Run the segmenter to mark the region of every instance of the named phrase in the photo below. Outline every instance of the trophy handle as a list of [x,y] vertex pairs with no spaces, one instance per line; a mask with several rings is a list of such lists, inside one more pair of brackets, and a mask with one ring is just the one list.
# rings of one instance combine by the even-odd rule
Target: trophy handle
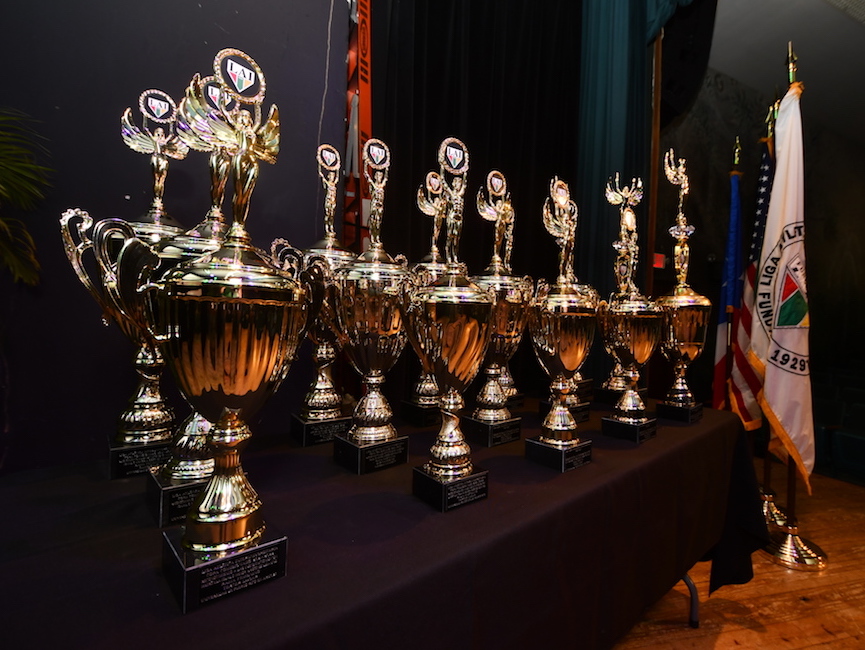
[[101,282],[94,282],[84,265],[82,260],[84,252],[93,248],[93,243],[88,233],[93,224],[92,218],[86,211],[76,208],[65,210],[60,219],[61,233],[66,254],[77,277],[96,301],[103,313],[102,319],[106,325],[112,320],[111,312],[103,294],[98,287],[102,286]]
[[117,257],[116,268],[116,292],[125,312],[154,342],[161,342],[169,339],[169,334],[157,332],[155,326],[156,320],[148,294],[151,291],[164,289],[163,284],[150,282],[150,276],[160,263],[159,255],[148,245],[136,237],[131,237],[124,242]]
[[93,251],[101,273],[108,298],[113,304],[117,312],[131,321],[137,326],[142,327],[125,307],[117,291],[117,256],[124,242],[135,237],[132,227],[125,221],[115,218],[100,220],[93,229]]
[[289,243],[289,241],[283,238],[276,238],[271,244],[271,260],[274,265],[281,270],[291,272],[293,277],[296,277],[303,264],[303,253]]
[[322,256],[312,256],[309,261],[308,266],[301,271],[299,278],[310,296],[309,303],[309,312],[299,340],[303,340],[319,315],[326,296],[329,275],[327,262]]

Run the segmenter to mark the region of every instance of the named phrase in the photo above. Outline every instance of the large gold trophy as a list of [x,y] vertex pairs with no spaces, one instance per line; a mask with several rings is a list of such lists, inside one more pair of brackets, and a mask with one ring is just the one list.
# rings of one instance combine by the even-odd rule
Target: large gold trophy
[[508,407],[508,399],[501,381],[502,370],[516,351],[526,326],[532,291],[532,280],[526,276],[513,276],[510,264],[515,216],[504,175],[497,169],[487,174],[486,186],[479,189],[476,199],[477,212],[485,219],[495,223],[493,254],[490,263],[482,273],[471,278],[476,285],[495,294],[492,334],[484,365],[485,381],[476,398],[477,406],[470,417],[463,417],[462,425],[468,441],[489,447],[518,440],[521,434],[521,417],[513,417]]
[[350,471],[360,474],[383,469],[406,462],[408,457],[408,437],[398,435],[392,423],[393,412],[387,399],[381,390],[386,374],[397,360],[405,345],[406,337],[400,305],[400,297],[408,276],[405,260],[396,261],[384,250],[380,235],[385,188],[390,164],[390,153],[385,143],[377,139],[369,139],[363,147],[363,169],[372,197],[369,220],[370,242],[368,249],[351,262],[335,270],[328,288],[328,300],[334,309],[337,335],[353,367],[362,377],[365,392],[358,402],[353,413],[353,423],[347,434],[334,436],[334,460]]
[[290,257],[296,264],[279,268],[253,245],[245,226],[260,160],[274,163],[279,149],[279,118],[275,105],[264,120],[261,113],[265,84],[260,68],[249,56],[235,49],[218,52],[213,68],[224,92],[232,95],[243,105],[237,112],[214,112],[195,125],[205,137],[220,140],[231,157],[231,173],[234,181],[233,224],[218,250],[177,266],[160,279],[147,277],[159,264],[159,257],[138,238],[125,241],[118,257],[118,281],[125,296],[151,294],[153,304],[152,324],[182,394],[212,425],[207,440],[215,461],[214,472],[191,506],[183,529],[164,532],[163,567],[184,611],[285,573],[286,538],[266,528],[260,500],[240,464],[240,452],[252,435],[247,423],[281,383],[322,297],[323,269],[319,263],[301,271],[301,253]]
[[[352,416],[342,414],[342,395],[335,386],[332,374],[332,366],[336,361],[340,346],[335,330],[335,316],[332,301],[325,299],[318,317],[308,330],[308,336],[313,345],[313,360],[315,368],[315,378],[304,398],[300,414],[292,414],[291,425],[291,436],[303,446],[325,443],[333,440],[334,436],[346,434],[352,423]],[[339,152],[332,145],[323,144],[318,147],[316,157],[319,176],[325,189],[324,212],[325,237],[303,252],[305,265],[315,258],[322,258],[330,277],[337,268],[354,261],[355,255],[339,245],[334,226],[334,220],[337,203],[337,189],[341,164]],[[277,239],[272,244],[272,257],[279,258],[286,246],[290,246],[285,239]]]
[[690,192],[685,159],[676,160],[672,148],[665,156],[665,173],[670,182],[680,188],[676,223],[669,231],[676,241],[673,255],[677,277],[677,283],[672,292],[658,298],[655,302],[664,310],[664,325],[661,349],[665,357],[674,366],[675,380],[665,398],[657,404],[657,416],[691,423],[702,418],[702,404],[696,401],[685,377],[689,364],[700,356],[705,344],[711,308],[709,299],[697,293],[688,285],[689,251],[688,240],[695,228],[686,221],[683,208],[685,196]]
[[446,271],[431,285],[427,279],[416,280],[414,287],[406,291],[403,307],[410,340],[425,369],[433,373],[441,390],[440,405],[442,422],[427,463],[413,470],[413,493],[442,512],[486,498],[488,490],[488,473],[473,466],[468,445],[460,428],[459,412],[464,406],[462,393],[475,377],[483,361],[492,331],[493,295],[470,281],[457,255],[462,223],[466,174],[468,170],[469,156],[464,144],[456,138],[448,138],[440,145],[439,153],[443,190],[447,203]]
[[[420,211],[434,220],[429,254],[411,268],[412,276],[417,279],[423,278],[425,282],[431,284],[446,271],[446,265],[438,247],[442,225],[446,218],[448,202],[444,192],[441,172],[431,171],[426,174],[425,183],[418,188],[416,202]],[[440,421],[439,407],[439,388],[433,373],[422,365],[420,376],[413,386],[410,398],[403,401],[401,412],[402,416],[413,425],[423,427],[438,425]]]
[[544,224],[548,232],[555,237],[560,249],[558,278],[552,286],[540,279],[530,310],[529,328],[534,349],[539,362],[551,380],[551,406],[544,419],[540,435],[526,440],[526,456],[532,460],[563,472],[579,467],[591,461],[591,440],[580,440],[577,434],[577,422],[566,400],[573,386],[572,381],[587,357],[594,337],[598,304],[596,292],[588,286],[578,284],[573,269],[573,256],[577,224],[577,206],[570,198],[568,185],[557,178],[553,178],[543,210]]
[[634,178],[630,186],[620,187],[618,173],[615,178],[615,187],[610,180],[606,188],[606,198],[610,204],[619,206],[620,238],[613,245],[617,252],[615,271],[618,288],[610,297],[609,302],[601,302],[598,311],[599,322],[606,349],[622,367],[627,383],[625,389],[616,403],[611,417],[602,418],[602,430],[604,434],[640,443],[656,435],[657,419],[648,415],[644,402],[637,391],[640,369],[649,359],[660,341],[663,317],[661,310],[652,302],[640,293],[633,279],[638,259],[636,216],[633,209],[642,199],[642,182]]

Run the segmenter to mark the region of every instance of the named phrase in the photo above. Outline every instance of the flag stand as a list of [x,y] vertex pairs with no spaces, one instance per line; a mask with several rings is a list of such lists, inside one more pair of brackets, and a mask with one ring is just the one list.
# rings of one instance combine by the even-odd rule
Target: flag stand
[[767,446],[763,460],[763,481],[760,489],[760,493],[763,504],[763,514],[767,524],[773,526],[781,528],[787,525],[787,513],[776,504],[775,499],[777,495],[771,487],[771,478],[772,456],[768,448],[768,436],[767,438]]
[[796,503],[796,467],[792,458],[788,458],[788,498],[786,522],[770,535],[771,541],[764,550],[773,562],[791,569],[807,571],[819,571],[825,569],[827,565],[827,556],[817,545],[802,537],[798,533],[798,527],[795,513]]

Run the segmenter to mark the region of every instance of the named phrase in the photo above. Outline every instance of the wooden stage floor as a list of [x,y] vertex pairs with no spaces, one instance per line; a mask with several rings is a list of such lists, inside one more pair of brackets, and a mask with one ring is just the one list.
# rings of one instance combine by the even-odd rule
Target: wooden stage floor
[[[800,481],[797,501],[800,534],[823,549],[828,558],[828,567],[820,572],[794,571],[775,564],[761,551],[753,555],[755,577],[748,584],[724,586],[708,597],[709,564],[700,562],[690,573],[700,593],[700,628],[694,629],[687,624],[689,601],[687,588],[681,582],[660,601],[646,612],[642,621],[615,646],[615,650],[644,648],[661,649],[823,648],[828,649],[865,648],[865,487],[815,474],[812,479],[813,496],[808,497]],[[773,469],[773,486],[782,507],[786,501],[786,467],[776,463]],[[758,460],[758,476],[762,476],[762,460]]]

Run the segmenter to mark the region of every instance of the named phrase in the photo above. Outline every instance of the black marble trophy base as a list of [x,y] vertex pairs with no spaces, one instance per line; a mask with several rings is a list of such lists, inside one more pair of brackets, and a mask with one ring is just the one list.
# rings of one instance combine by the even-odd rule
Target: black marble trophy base
[[441,422],[440,408],[437,406],[422,406],[410,401],[402,401],[400,408],[400,415],[403,420],[415,427],[423,428],[439,426]]
[[473,473],[466,477],[447,481],[441,481],[427,473],[422,467],[414,467],[413,471],[412,490],[414,495],[440,512],[445,512],[487,498],[488,494],[488,471],[475,467]]
[[331,442],[336,435],[345,435],[351,427],[352,419],[351,415],[325,420],[307,420],[296,414],[291,414],[290,431],[291,437],[303,447],[311,446]]
[[[569,409],[576,422],[579,423],[587,421],[590,415],[590,403],[582,401],[578,405],[570,407]],[[538,410],[542,418],[545,418],[551,408],[551,404],[549,400],[540,400]]]
[[512,442],[521,439],[521,416],[498,422],[488,422],[465,416],[461,420],[460,427],[466,439],[469,443],[485,447],[492,447]]
[[648,421],[640,424],[635,424],[624,422],[605,416],[602,420],[602,426],[601,430],[604,435],[629,441],[637,444],[641,444],[647,440],[655,437],[657,430],[657,419],[651,416]]
[[346,436],[334,436],[333,458],[336,463],[355,474],[361,475],[381,470],[408,462],[408,436],[403,436],[388,441],[363,445],[359,445],[351,441]]
[[556,470],[562,473],[578,468],[591,462],[591,456],[592,440],[583,440],[573,447],[564,449],[540,441],[540,436],[531,437],[525,440],[525,455],[529,460]]
[[[621,396],[623,391],[616,391],[600,387],[593,389],[594,401],[595,404],[602,408],[607,407],[611,408],[615,406]],[[637,393],[645,400],[647,392],[647,388],[638,388]]]
[[699,403],[689,406],[684,406],[666,403],[667,402],[658,402],[656,405],[656,414],[658,418],[691,424],[700,420],[703,415],[703,405]]
[[162,564],[165,577],[180,606],[183,613],[188,613],[202,606],[251,587],[285,576],[287,564],[287,538],[267,528],[257,544],[235,551],[228,552],[221,556],[217,553],[209,554],[188,551],[181,546],[182,528],[175,528],[163,532],[163,547]]
[[175,481],[163,479],[159,474],[159,468],[153,468],[148,474],[146,492],[147,506],[160,528],[182,523],[185,519],[189,508],[195,498],[207,482],[208,478],[191,481]]
[[149,473],[152,467],[163,465],[171,459],[172,447],[172,440],[148,443],[127,444],[112,439],[109,443],[109,479],[117,479]]

